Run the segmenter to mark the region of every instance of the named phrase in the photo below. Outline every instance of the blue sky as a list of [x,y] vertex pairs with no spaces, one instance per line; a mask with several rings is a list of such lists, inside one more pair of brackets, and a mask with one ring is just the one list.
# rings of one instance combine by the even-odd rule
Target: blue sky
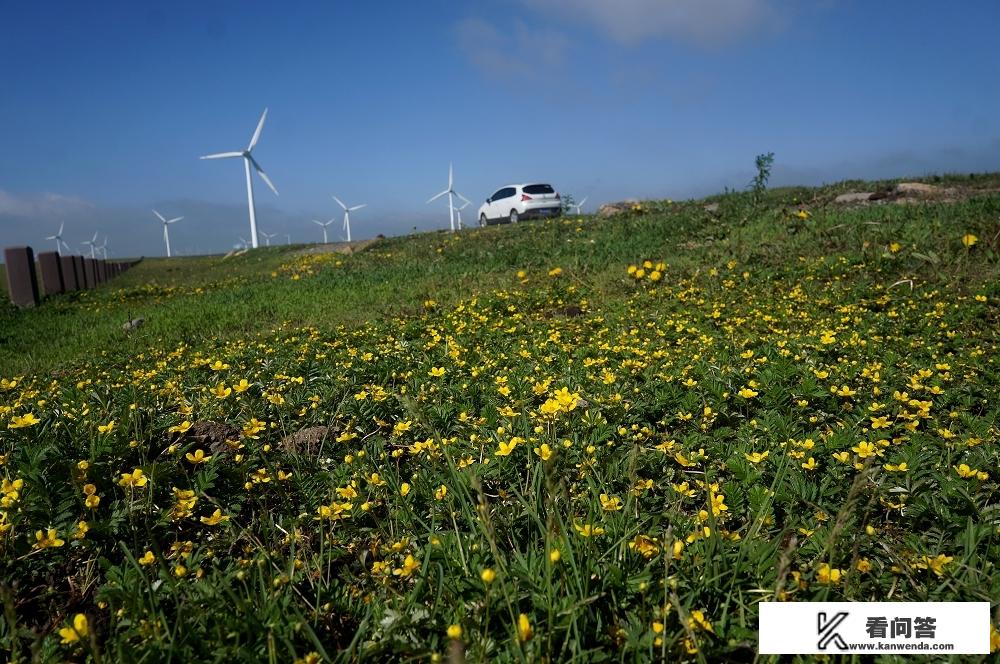
[[752,175],[754,154],[775,151],[774,184],[815,184],[856,177],[889,177],[947,171],[1000,171],[1000,54],[994,46],[1000,3],[967,1],[952,11],[941,3],[753,0],[488,0],[474,2],[334,2],[16,3],[5,8],[0,30],[0,58],[5,63],[0,98],[0,245],[27,243],[39,249],[62,220],[71,245],[101,231],[119,255],[163,253],[162,236],[149,208],[187,218],[171,229],[172,246],[183,252],[223,251],[248,230],[242,165],[237,161],[199,161],[198,155],[244,148],[264,107],[271,110],[255,155],[281,192],[278,198],[256,181],[259,227],[299,241],[316,241],[321,234],[309,219],[339,216],[331,195],[369,206],[352,216],[354,238],[447,227],[446,207],[423,202],[445,186],[449,160],[455,162],[456,188],[477,204],[507,181],[543,180],[591,204],[628,197],[688,197],[745,185]]

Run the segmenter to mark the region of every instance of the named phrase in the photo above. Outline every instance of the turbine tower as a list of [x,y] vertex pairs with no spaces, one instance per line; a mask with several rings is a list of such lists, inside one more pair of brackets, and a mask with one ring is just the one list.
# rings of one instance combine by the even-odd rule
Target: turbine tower
[[427,202],[428,204],[444,195],[448,195],[450,228],[453,233],[455,230],[454,197],[457,197],[464,201],[469,202],[464,196],[454,190],[453,185],[453,168],[451,162],[449,165],[448,188],[432,197]]
[[[57,249],[56,253],[59,254],[60,252],[60,242],[62,242],[62,234],[64,227],[64,222],[61,222],[59,230],[56,234],[52,236],[45,237],[46,240],[55,240]],[[66,244],[63,242],[64,246]]]
[[466,201],[463,205],[455,209],[457,220],[457,227],[460,231],[463,227],[461,215],[461,211],[470,205],[471,203],[470,201]]
[[[362,204],[350,207],[346,205],[338,198],[334,194],[333,199],[344,209],[344,219],[343,228],[346,232],[347,243],[351,241],[350,221],[349,215],[350,211],[358,210],[366,206],[368,204]],[[325,228],[324,233],[325,235]]]
[[582,200],[572,206],[576,209],[575,213],[578,215],[582,214],[582,208],[586,201],[589,196],[585,196]]
[[90,247],[91,258],[96,259],[95,247],[98,235],[96,231],[92,239],[83,241],[81,244],[86,245]]
[[333,218],[324,223],[317,220],[312,220],[315,224],[319,225],[322,229],[323,235],[323,242],[325,245],[328,241],[327,236],[327,227],[331,225],[335,220],[335,218]]
[[252,155],[252,151],[259,140],[268,110],[265,108],[248,146],[245,150],[212,154],[200,157],[203,159],[219,159],[240,157],[244,159],[247,190],[252,248],[258,248],[257,230],[251,171],[251,165],[261,178],[276,195],[279,195],[273,184]]
[[168,226],[181,220],[184,218],[183,216],[174,218],[169,220],[166,219],[154,209],[153,212],[163,224],[163,231],[166,248],[166,254],[168,258],[171,257],[171,252],[169,239]]
[[260,233],[264,238],[265,242],[265,246],[270,246],[270,239],[274,238],[277,234],[261,231]]

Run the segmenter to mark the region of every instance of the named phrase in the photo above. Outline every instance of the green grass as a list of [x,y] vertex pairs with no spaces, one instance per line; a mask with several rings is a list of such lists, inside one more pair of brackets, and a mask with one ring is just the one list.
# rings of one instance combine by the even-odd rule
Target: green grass
[[[232,258],[150,260],[96,291],[50,299],[37,309],[0,313],[0,455],[4,494],[0,640],[16,659],[187,660],[292,661],[312,653],[320,660],[425,661],[462,651],[469,662],[718,660],[754,658],[757,603],[762,600],[984,600],[1000,597],[996,519],[1000,302],[996,177],[947,179],[966,190],[961,202],[840,209],[825,204],[848,186],[770,191],[758,206],[746,194],[719,196],[719,214],[706,213],[701,202],[650,202],[614,220],[570,219],[384,240],[353,256],[306,256],[297,248],[271,248]],[[57,633],[85,613],[95,637],[62,645]],[[196,420],[232,427],[214,444],[183,429]],[[288,435],[317,425],[330,428],[314,445],[286,443]],[[64,545],[39,548],[36,532],[52,527]],[[122,475],[141,468],[149,483],[129,487]],[[126,336],[120,324],[140,315],[147,325]],[[100,501],[93,509],[84,504],[88,483]]]

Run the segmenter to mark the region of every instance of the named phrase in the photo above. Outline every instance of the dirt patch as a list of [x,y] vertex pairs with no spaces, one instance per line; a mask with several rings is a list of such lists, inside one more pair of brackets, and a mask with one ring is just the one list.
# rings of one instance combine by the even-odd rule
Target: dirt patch
[[315,244],[295,252],[294,255],[299,256],[318,255],[322,254],[337,253],[347,255],[363,251],[385,239],[383,235],[380,234],[374,238],[366,240],[354,242],[338,242],[322,244]]
[[302,455],[317,455],[325,439],[332,436],[335,432],[329,427],[323,426],[307,427],[284,438],[281,443],[282,449],[287,452]]
[[227,441],[238,441],[240,436],[240,430],[227,424],[210,421],[198,421],[193,423],[189,429],[178,438],[178,442],[183,441],[192,441],[200,443],[203,447],[207,447],[213,454],[223,454],[231,451]]

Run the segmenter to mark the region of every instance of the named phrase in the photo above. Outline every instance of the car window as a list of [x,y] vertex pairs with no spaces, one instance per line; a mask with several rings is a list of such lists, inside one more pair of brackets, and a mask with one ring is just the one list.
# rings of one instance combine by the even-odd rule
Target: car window
[[526,185],[523,189],[525,194],[553,194],[555,192],[552,186],[548,184],[534,184],[530,185]]
[[503,196],[504,189],[503,189],[496,191],[490,198],[491,201],[495,201],[500,199],[504,197]]
[[516,191],[514,187],[508,187],[501,190],[498,195],[498,199],[504,199],[509,198],[515,195],[515,191]]

